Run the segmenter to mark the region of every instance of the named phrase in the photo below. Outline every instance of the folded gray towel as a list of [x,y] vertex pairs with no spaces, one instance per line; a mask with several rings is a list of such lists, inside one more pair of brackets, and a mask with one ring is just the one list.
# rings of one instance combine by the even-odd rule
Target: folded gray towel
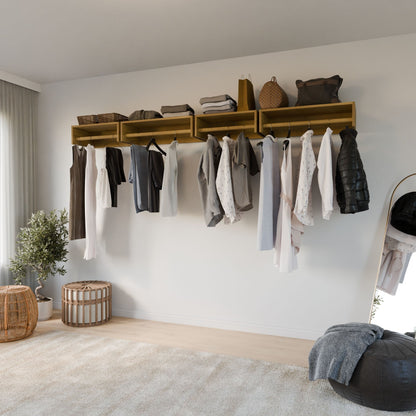
[[161,113],[170,113],[181,112],[190,111],[194,114],[194,110],[187,104],[181,104],[183,105],[164,106],[161,107]]
[[235,109],[236,107],[235,105],[229,104],[224,104],[224,105],[205,107],[203,104],[202,108],[204,112],[207,111],[213,111]]
[[203,111],[203,114],[208,114],[223,113],[234,112],[236,111],[236,107],[232,107],[234,108],[219,110],[214,110],[210,109],[210,110]]
[[317,339],[309,355],[309,379],[313,380],[330,378],[342,384],[348,385],[358,362],[368,346],[382,337],[384,329],[374,324],[356,323],[349,323],[332,326],[327,330],[323,336]]
[[226,94],[221,94],[223,95],[219,95],[210,97],[204,97],[200,99],[200,103],[201,105],[207,103],[219,102],[229,100],[233,100],[235,103],[235,99],[234,101],[233,98]]
[[202,104],[202,108],[204,109],[208,109],[208,107],[215,107],[225,105],[232,105],[236,106],[236,104],[234,100],[230,99],[229,100],[221,101],[220,102],[206,103]]
[[132,113],[128,118],[130,120],[142,120],[147,119],[162,118],[162,115],[156,111],[152,110],[137,110]]
[[176,117],[190,116],[193,115],[193,112],[189,111],[185,111],[183,112],[165,113],[163,113],[163,117],[165,118]]

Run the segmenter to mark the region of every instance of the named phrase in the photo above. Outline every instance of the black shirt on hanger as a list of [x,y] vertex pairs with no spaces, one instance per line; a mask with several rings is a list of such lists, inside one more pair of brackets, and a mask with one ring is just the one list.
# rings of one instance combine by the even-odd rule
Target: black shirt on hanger
[[123,159],[121,150],[116,148],[108,147],[106,149],[106,167],[108,174],[112,204],[112,207],[117,207],[117,186],[126,181],[123,166]]
[[162,188],[164,168],[164,163],[162,154],[158,151],[148,150],[148,170],[149,168],[148,177],[148,212],[159,212],[159,206],[160,202],[159,193]]

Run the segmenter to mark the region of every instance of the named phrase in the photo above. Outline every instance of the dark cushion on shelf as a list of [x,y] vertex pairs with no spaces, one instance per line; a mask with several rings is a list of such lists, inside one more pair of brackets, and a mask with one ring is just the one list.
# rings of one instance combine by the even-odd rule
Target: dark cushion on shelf
[[382,338],[371,344],[361,358],[356,368],[348,386],[329,379],[330,384],[339,395],[358,404],[379,410],[394,411],[403,411],[416,409],[416,340],[402,334],[385,330]]
[[341,86],[343,80],[339,75],[335,75],[329,78],[320,78],[312,79],[307,81],[297,80],[296,85],[298,89],[298,97],[295,106],[312,105],[319,104],[336,103],[340,102],[338,95],[338,91]]

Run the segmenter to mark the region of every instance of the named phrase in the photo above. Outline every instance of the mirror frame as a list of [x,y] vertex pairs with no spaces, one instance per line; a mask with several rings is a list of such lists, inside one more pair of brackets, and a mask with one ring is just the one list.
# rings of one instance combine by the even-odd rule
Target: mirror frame
[[372,313],[374,306],[374,299],[376,294],[379,277],[380,270],[382,262],[383,254],[383,249],[389,223],[391,211],[393,203],[393,199],[396,191],[401,184],[405,181],[411,177],[416,176],[416,173],[411,173],[400,180],[393,190],[390,199],[388,209],[387,216],[384,233],[383,244],[381,251],[377,270],[377,274],[374,287],[373,292],[369,317],[368,322],[371,323]]

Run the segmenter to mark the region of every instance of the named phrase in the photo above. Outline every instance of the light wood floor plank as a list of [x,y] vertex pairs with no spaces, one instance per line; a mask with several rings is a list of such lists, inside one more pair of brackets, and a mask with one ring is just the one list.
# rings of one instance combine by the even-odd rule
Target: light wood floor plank
[[76,328],[63,324],[60,318],[60,312],[56,310],[51,320],[39,322],[34,335],[39,335],[57,330],[62,330],[106,337],[129,340],[214,353],[287,364],[291,364],[306,367],[308,366],[308,355],[314,341],[298,339],[225,330],[192,326],[143,320],[119,317],[114,317],[107,323],[96,327]]

